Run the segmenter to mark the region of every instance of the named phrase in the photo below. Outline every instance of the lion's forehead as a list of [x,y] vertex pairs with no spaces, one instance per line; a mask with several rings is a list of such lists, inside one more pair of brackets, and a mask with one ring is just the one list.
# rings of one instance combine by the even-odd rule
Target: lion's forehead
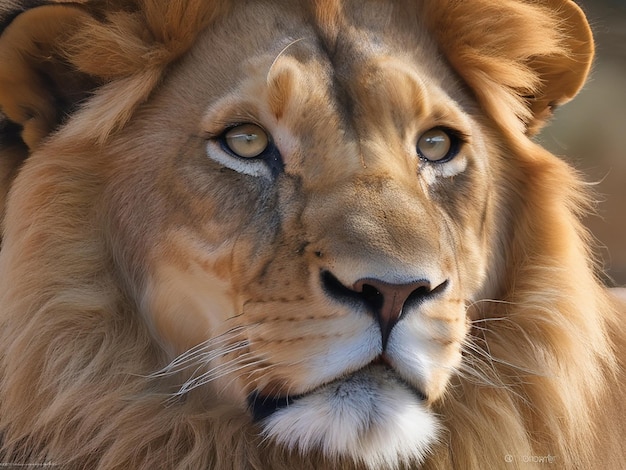
[[[306,16],[296,4],[276,11],[272,21],[255,17],[255,9],[237,10],[199,38],[189,61],[195,70],[199,67],[197,57],[201,55],[206,66],[203,83],[211,91],[204,90],[205,99],[200,132],[215,132],[235,121],[255,120],[266,126],[283,151],[283,156],[292,167],[312,163],[302,171],[309,176],[317,175],[325,182],[380,159],[383,153],[409,151],[407,144],[419,130],[443,123],[468,127],[467,117],[458,101],[468,100],[458,88],[438,56],[432,43],[422,29],[415,28],[400,35],[385,32],[385,27],[390,21],[399,22],[398,11],[393,9],[372,14],[359,13],[344,17],[340,32],[333,29],[339,26]],[[254,40],[233,43],[230,32],[233,22],[245,22],[254,34]],[[180,81],[188,81],[188,75],[182,72]],[[216,60],[220,63],[220,73],[214,70]],[[326,162],[331,171],[323,171]]]

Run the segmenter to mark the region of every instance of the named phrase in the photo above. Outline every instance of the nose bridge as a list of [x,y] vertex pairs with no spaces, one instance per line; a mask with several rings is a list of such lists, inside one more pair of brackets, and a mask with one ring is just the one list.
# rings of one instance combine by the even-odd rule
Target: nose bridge
[[327,263],[346,285],[351,285],[360,278],[371,277],[397,284],[420,278],[425,274],[431,273],[436,265],[436,254],[442,251],[439,224],[426,210],[426,196],[421,193],[417,183],[411,188],[385,175],[361,174],[319,198],[309,214],[310,225],[316,233],[313,237],[314,245]]
[[390,191],[397,189],[412,193],[418,186],[418,180],[419,160],[415,150],[408,149],[405,136],[398,129],[386,128],[382,126],[361,131],[359,145],[362,170],[359,176],[366,181],[380,179],[389,183],[381,188]]
[[353,196],[355,200],[355,211],[347,216],[346,229],[354,233],[357,237],[371,239],[374,232],[382,241],[392,245],[393,252],[398,252],[404,245],[409,247],[414,243],[423,244],[426,233],[433,223],[429,219],[425,205],[425,197],[416,180],[413,185],[409,185],[384,173],[379,175],[365,175],[357,179],[352,186]]

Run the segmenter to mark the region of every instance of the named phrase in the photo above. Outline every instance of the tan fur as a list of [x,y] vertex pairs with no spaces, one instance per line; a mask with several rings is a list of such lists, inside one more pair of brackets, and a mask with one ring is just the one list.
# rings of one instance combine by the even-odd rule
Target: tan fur
[[[585,187],[574,170],[530,140],[555,106],[570,100],[584,83],[593,55],[592,36],[582,13],[571,1],[301,1],[208,2],[199,0],[86,1],[35,8],[17,16],[0,37],[0,105],[7,121],[0,147],[0,215],[3,229],[0,266],[0,463],[54,463],[69,469],[359,469],[361,464],[342,458],[332,460],[315,451],[301,456],[264,439],[246,407],[246,396],[256,390],[273,394],[306,393],[314,360],[366,328],[372,320],[331,304],[319,285],[319,269],[351,271],[382,264],[423,267],[451,278],[450,292],[420,310],[440,367],[420,384],[445,430],[421,468],[431,469],[546,468],[533,457],[548,457],[555,468],[619,468],[626,458],[621,441],[626,413],[623,399],[626,303],[609,293],[598,280],[590,240],[578,218],[589,207]],[[255,121],[270,130],[283,156],[286,171],[273,181],[242,174],[208,159],[205,146],[229,125]],[[454,126],[469,134],[467,169],[452,177],[432,176],[405,145],[416,133],[439,125]],[[218,352],[211,362],[162,372],[177,356],[210,339]],[[179,387],[214,367],[211,381],[176,398]],[[18,2],[9,2],[0,17],[8,17]]]

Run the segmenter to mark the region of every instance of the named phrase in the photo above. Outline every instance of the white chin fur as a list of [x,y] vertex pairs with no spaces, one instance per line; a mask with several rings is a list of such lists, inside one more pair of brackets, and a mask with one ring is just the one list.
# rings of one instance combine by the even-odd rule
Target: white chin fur
[[412,391],[392,374],[382,370],[367,369],[343,380],[324,386],[310,394],[298,399],[287,407],[277,411],[263,421],[263,432],[268,437],[292,450],[296,450],[304,454],[314,450],[320,450],[331,460],[340,456],[348,457],[372,469],[395,468],[402,462],[420,462],[426,457],[432,444],[437,440],[438,425],[436,420]]

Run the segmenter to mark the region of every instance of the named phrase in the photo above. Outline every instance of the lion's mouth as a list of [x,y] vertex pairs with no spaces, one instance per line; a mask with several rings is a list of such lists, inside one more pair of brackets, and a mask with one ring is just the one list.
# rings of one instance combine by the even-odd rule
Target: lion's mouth
[[248,396],[248,404],[254,420],[256,423],[262,421],[279,411],[288,407],[297,401],[315,394],[323,389],[328,393],[329,388],[334,389],[333,396],[340,397],[351,392],[351,387],[346,387],[345,384],[355,380],[355,378],[365,376],[381,376],[394,382],[409,390],[414,395],[416,400],[420,402],[427,402],[427,396],[420,390],[411,385],[398,374],[389,364],[384,356],[380,356],[363,368],[324,384],[304,393],[295,395],[280,395],[276,396],[264,395],[260,391],[256,390]]

